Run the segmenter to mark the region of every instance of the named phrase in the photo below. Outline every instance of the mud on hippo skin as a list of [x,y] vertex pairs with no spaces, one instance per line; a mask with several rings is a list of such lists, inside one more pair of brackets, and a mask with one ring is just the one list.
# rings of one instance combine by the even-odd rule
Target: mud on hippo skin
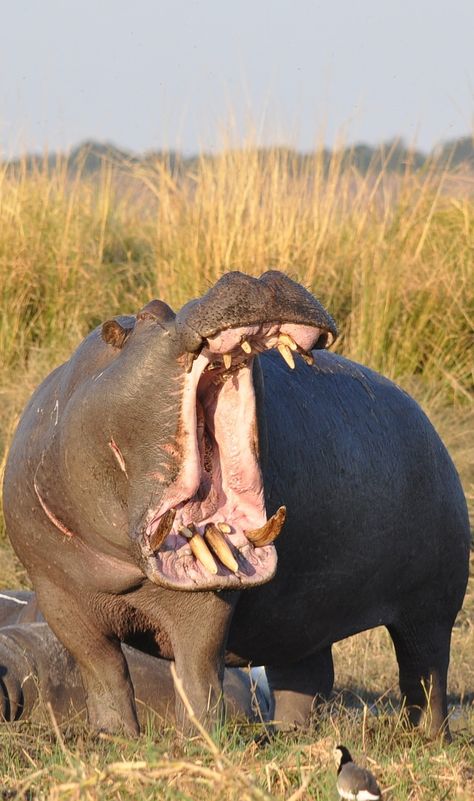
[[[337,334],[333,319],[307,290],[276,270],[256,279],[238,272],[225,275],[203,297],[189,302],[176,315],[162,300],[149,302],[137,315],[109,320],[87,337],[68,362],[55,370],[39,387],[22,416],[6,463],[3,504],[9,536],[35,587],[40,608],[53,631],[74,656],[81,671],[91,725],[98,729],[139,731],[132,688],[121,641],[174,661],[195,712],[203,718],[219,708],[225,664],[265,664],[274,698],[274,716],[284,725],[307,721],[315,698],[330,691],[333,681],[331,643],[378,624],[387,626],[396,648],[402,693],[415,723],[424,709],[433,731],[446,730],[446,684],[451,628],[463,600],[467,579],[469,535],[466,506],[458,476],[440,439],[416,403],[392,383],[366,368],[324,350]],[[177,724],[183,723],[183,710],[177,701]]]

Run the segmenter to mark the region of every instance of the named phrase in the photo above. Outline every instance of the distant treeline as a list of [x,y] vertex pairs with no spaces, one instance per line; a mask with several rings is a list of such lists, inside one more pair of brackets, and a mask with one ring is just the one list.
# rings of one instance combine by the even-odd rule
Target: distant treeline
[[[338,150],[323,148],[319,151],[303,153],[286,147],[256,148],[263,162],[271,154],[279,153],[290,170],[300,173],[315,164],[315,155],[318,155],[323,168],[328,169],[334,158],[344,166],[352,166],[363,174],[370,170],[378,171],[382,168],[388,172],[403,173],[408,169],[417,170],[434,163],[441,168],[463,168],[474,171],[474,137],[469,136],[446,142],[427,153],[407,147],[403,140],[393,140],[374,147],[366,144],[358,144]],[[68,170],[74,173],[80,169],[83,174],[92,174],[98,171],[105,161],[123,165],[127,163],[144,166],[164,162],[172,173],[189,172],[202,158],[211,160],[218,157],[210,154],[204,154],[186,157],[177,151],[151,151],[138,155],[109,143],[85,141],[67,153],[31,154],[6,162],[8,168],[32,170],[43,164],[55,169],[60,163],[67,163]]]

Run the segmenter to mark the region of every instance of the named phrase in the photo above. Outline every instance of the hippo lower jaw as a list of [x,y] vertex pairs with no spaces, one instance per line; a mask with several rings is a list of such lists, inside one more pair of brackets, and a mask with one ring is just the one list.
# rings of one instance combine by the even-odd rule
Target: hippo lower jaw
[[313,358],[308,352],[321,335],[321,330],[313,326],[274,322],[224,330],[207,339],[199,354],[184,354],[184,363],[180,427],[177,442],[169,445],[169,449],[180,453],[180,467],[178,476],[164,493],[159,508],[149,513],[137,536],[144,572],[153,582],[175,589],[196,590],[239,589],[268,582],[276,572],[277,556],[273,543],[283,527],[286,509],[282,507],[267,521],[262,478],[258,457],[258,438],[255,395],[252,377],[252,363],[255,355],[276,347],[289,367],[293,369],[296,353],[311,364]]

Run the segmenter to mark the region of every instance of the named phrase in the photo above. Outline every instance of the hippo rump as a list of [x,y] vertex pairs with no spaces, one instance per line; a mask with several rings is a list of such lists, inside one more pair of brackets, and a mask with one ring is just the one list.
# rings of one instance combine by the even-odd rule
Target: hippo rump
[[[20,720],[51,721],[51,712],[58,723],[82,721],[86,708],[85,694],[78,666],[72,656],[57,639],[41,614],[34,593],[26,591],[7,591],[0,592],[0,719],[11,722]],[[175,724],[174,684],[169,661],[157,658],[122,643],[122,649],[132,681],[139,722],[145,727],[150,718],[159,723]],[[256,676],[235,668],[225,668],[223,686],[226,709],[233,718],[253,721],[264,720],[268,715],[268,699]]]
[[[401,691],[412,722],[424,719],[432,732],[447,731],[446,687],[451,630],[465,592],[468,569],[469,530],[466,505],[458,475],[443,444],[419,406],[402,390],[375,372],[325,350],[337,335],[333,319],[308,291],[281,272],[269,271],[257,279],[236,271],[225,275],[201,298],[190,301],[176,314],[161,300],[150,301],[137,315],[113,318],[91,333],[66,363],[53,371],[36,391],[23,414],[11,446],[4,477],[4,508],[8,534],[32,581],[44,618],[78,663],[93,729],[139,731],[133,689],[121,642],[174,661],[194,712],[204,719],[220,713],[224,665],[266,664],[275,721],[283,727],[308,721],[316,699],[329,693],[333,684],[332,644],[357,632],[384,624],[391,634],[398,662]],[[177,698],[177,720],[184,725],[184,709]]]

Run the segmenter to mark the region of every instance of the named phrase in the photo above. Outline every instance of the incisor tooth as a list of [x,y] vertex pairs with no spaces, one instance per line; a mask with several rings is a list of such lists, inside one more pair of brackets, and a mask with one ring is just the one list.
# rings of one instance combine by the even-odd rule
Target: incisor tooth
[[296,351],[298,346],[290,335],[285,333],[280,333],[279,338],[279,342],[283,344],[288,346],[292,351]]
[[268,545],[276,539],[282,529],[286,516],[286,506],[281,506],[273,516],[259,529],[245,532],[247,539],[256,547],[262,547]]
[[241,347],[244,351],[245,353],[249,354],[252,352],[252,348],[250,344],[247,340],[244,339],[241,343]]
[[230,534],[232,530],[230,525],[228,523],[224,522],[218,522],[217,525],[218,529],[224,534]]
[[223,355],[223,359],[224,365],[227,370],[231,367],[232,363],[232,357],[230,353],[224,353]]
[[172,529],[176,513],[175,509],[171,508],[163,515],[156,530],[151,536],[149,542],[151,548],[154,552],[157,551]]
[[208,523],[205,528],[204,538],[206,542],[224,566],[235,573],[238,569],[238,564],[234,557],[230,548],[222,533],[219,530],[215,524]]
[[277,347],[280,354],[291,369],[295,369],[295,365],[292,353],[288,346],[284,344],[278,343]]
[[190,547],[192,552],[198,561],[213,575],[217,574],[218,570],[217,566],[211,552],[200,534],[196,533],[189,540]]
[[217,574],[218,569],[212,554],[201,535],[197,532],[193,523],[191,523],[187,526],[180,526],[180,533],[187,538],[192,552],[196,559],[213,575]]

